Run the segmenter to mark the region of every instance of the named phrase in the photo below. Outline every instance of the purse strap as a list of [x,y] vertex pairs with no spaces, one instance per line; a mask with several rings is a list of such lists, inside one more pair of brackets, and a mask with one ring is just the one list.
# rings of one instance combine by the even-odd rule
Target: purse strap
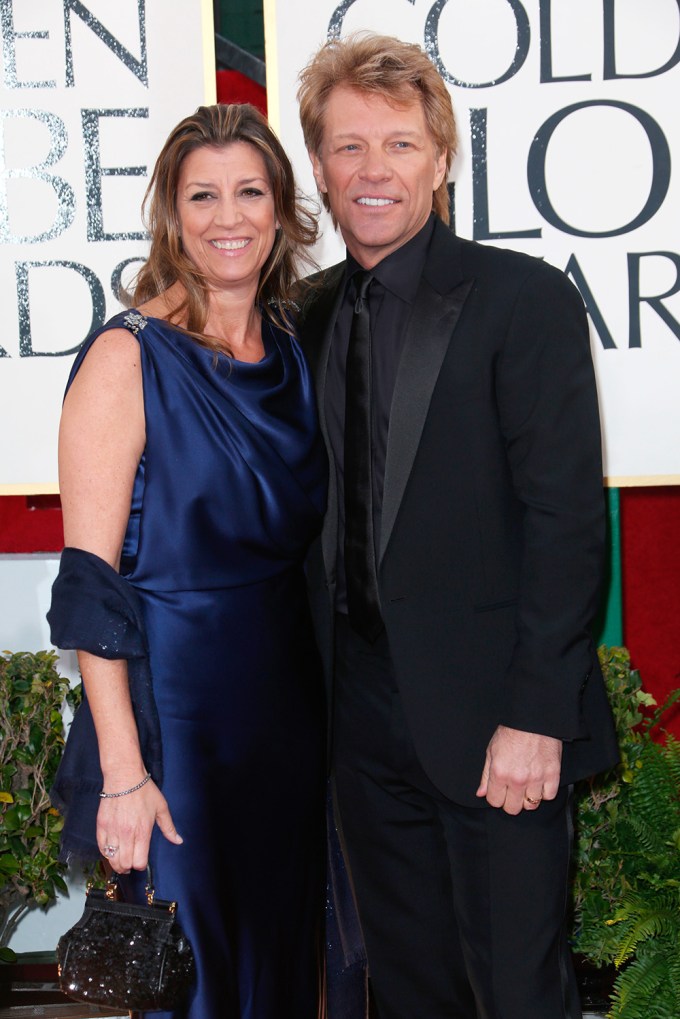
[[[106,898],[111,901],[120,901],[119,875],[112,871],[107,878],[105,893]],[[148,906],[153,906],[155,898],[155,887],[154,887],[151,867],[147,863],[147,881],[145,887],[146,902]],[[93,885],[93,881],[89,881],[87,888],[88,894]],[[176,911],[172,907],[171,912]],[[176,907],[174,903],[171,906]]]

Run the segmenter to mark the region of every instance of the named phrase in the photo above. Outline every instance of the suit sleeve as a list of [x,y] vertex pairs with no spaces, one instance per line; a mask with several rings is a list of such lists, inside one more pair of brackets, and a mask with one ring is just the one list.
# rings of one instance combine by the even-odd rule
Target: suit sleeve
[[517,618],[517,639],[509,670],[510,699],[502,722],[507,726],[570,740],[588,736],[580,711],[583,693],[594,665],[594,651],[589,628],[597,606],[601,585],[605,536],[605,521],[598,404],[585,309],[577,289],[557,270],[542,264],[523,282],[513,310],[504,348],[497,365],[496,392],[499,417],[515,492],[523,507],[523,540]]

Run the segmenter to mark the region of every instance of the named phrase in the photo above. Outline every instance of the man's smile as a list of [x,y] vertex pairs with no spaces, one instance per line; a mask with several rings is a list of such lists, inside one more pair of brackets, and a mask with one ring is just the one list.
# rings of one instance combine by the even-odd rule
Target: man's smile
[[397,200],[389,198],[383,198],[363,196],[356,199],[357,203],[364,206],[377,207],[382,207],[396,204]]

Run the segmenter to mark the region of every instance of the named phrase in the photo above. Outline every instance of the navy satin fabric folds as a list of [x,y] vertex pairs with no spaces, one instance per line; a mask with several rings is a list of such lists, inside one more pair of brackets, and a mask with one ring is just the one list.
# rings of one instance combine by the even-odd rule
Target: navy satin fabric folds
[[[257,363],[239,362],[207,349],[164,321],[129,312],[114,317],[105,328],[128,328],[139,339],[147,442],[136,476],[117,589],[129,588],[137,651],[128,658],[132,689],[145,646],[162,744],[162,789],[183,845],[170,844],[156,827],[149,850],[157,896],[179,902],[179,918],[197,957],[197,983],[186,1005],[172,1012],[172,1019],[316,1019],[318,1002],[318,946],[323,907],[325,743],[325,713],[320,665],[313,638],[302,563],[309,544],[320,530],[326,495],[327,469],[308,368],[295,339],[265,322],[263,328],[264,357]],[[51,618],[57,644],[69,628],[79,648],[90,600],[72,570],[73,556],[67,554],[55,589]],[[135,871],[126,881],[128,897],[143,897],[144,874]],[[89,780],[99,775],[96,748],[88,736]],[[75,362],[73,377],[98,334],[93,335]],[[82,809],[71,799],[66,826]],[[97,627],[106,622],[104,603],[96,609]],[[66,756],[60,788],[73,772]],[[68,743],[79,739],[75,722]]]
[[[295,340],[266,322],[263,326],[264,359],[255,363],[235,361],[203,347],[162,320],[140,317],[145,324],[137,330],[142,361],[147,444],[135,481],[121,571],[139,588],[157,591],[219,588],[259,581],[301,561],[312,537],[318,532],[326,498],[325,456],[318,430],[313,388],[306,363]],[[108,327],[123,324],[135,312],[115,316]],[[89,346],[88,342],[74,365],[74,375]]]
[[[83,650],[109,660],[127,659],[130,691],[143,757],[155,782],[162,784],[162,756],[159,721],[153,695],[142,606],[134,588],[100,557],[81,549],[67,547],[62,552],[59,574],[53,586],[51,607],[47,617],[50,625],[52,643],[63,649]],[[72,855],[85,859],[97,860],[100,856],[95,835],[95,826],[102,780],[95,729],[86,696],[72,721],[66,747],[50,794],[53,803],[66,818],[61,841],[61,858]]]

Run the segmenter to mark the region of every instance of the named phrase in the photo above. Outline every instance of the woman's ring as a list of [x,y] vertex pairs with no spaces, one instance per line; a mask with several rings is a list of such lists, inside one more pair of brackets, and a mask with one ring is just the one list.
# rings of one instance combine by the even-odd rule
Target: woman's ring
[[525,801],[533,806],[537,805],[541,802],[542,798],[543,797],[536,798],[532,798],[527,795],[525,797]]
[[113,858],[118,851],[118,846],[111,845],[107,845],[103,847],[103,855],[108,858]]

